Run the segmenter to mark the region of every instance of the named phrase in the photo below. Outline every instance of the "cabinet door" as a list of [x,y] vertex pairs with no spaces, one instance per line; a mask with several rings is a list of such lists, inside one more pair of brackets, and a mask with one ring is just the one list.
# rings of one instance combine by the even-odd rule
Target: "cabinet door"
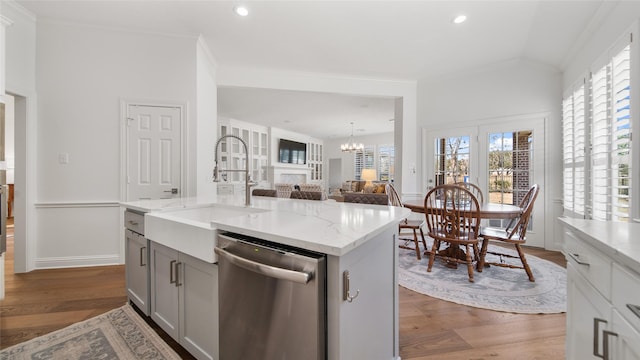
[[130,230],[125,230],[126,244],[126,275],[127,293],[128,297],[139,309],[143,311],[145,315],[149,315],[150,310],[149,301],[149,272],[148,259],[149,249],[147,245],[147,239],[140,235],[135,233]]
[[571,262],[567,262],[567,280],[568,284],[567,305],[567,316],[566,359],[599,359],[594,353],[601,355],[603,354],[603,331],[611,329],[611,306],[597,290],[580,275]]
[[204,262],[180,252],[179,280],[180,306],[180,344],[198,359],[218,359],[218,304],[217,265]]
[[[398,357],[398,297],[396,265],[397,247],[393,237],[398,227],[393,227],[339,258],[328,256],[328,347],[328,359],[390,359]],[[351,296],[357,296],[350,302],[343,299],[344,281],[343,277],[344,271],[349,271],[349,291]],[[340,263],[336,270],[336,262]]]
[[178,253],[177,251],[155,243],[151,241],[151,258],[152,262],[151,277],[151,318],[166,332],[175,339],[178,339],[179,334],[178,309],[179,294],[175,279],[175,265],[178,260]]
[[625,320],[616,309],[613,313],[612,325],[613,329],[612,332],[617,335],[610,339],[610,344],[616,343],[613,346],[613,354],[608,358],[618,360],[635,360],[640,359],[640,342],[638,341],[640,338],[640,333]]

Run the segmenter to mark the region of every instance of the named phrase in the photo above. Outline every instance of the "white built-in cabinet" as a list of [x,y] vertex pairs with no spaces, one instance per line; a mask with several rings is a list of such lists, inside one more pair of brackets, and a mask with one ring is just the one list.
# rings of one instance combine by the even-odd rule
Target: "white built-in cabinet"
[[[593,232],[583,232],[570,226],[564,226],[564,246],[567,259],[567,284],[568,288],[566,354],[566,359],[598,359],[625,360],[640,359],[640,274],[610,256],[604,250],[608,247],[593,238]],[[626,240],[619,237],[632,234],[614,230],[605,238],[613,242]],[[621,223],[617,225],[607,224],[607,226],[627,227]]]
[[311,175],[310,182],[321,182],[323,179],[323,145],[319,140],[315,140],[308,143],[307,156],[307,162],[308,166],[311,170]]
[[[269,138],[267,128],[260,126],[233,120],[229,120],[219,123],[219,136],[230,135],[234,135],[243,139],[248,147],[250,164],[250,176],[252,180],[258,182],[260,186],[268,187],[268,160]],[[243,146],[240,141],[232,138],[228,138],[221,143],[218,150],[220,161],[219,167],[222,172],[223,178],[226,183],[241,185],[233,187],[239,191],[244,191],[244,174],[240,172],[234,172],[224,173],[223,169],[244,169],[246,165],[246,158]]]
[[218,320],[217,265],[200,260],[178,251],[150,241],[151,279],[151,319],[193,355],[199,359],[218,359]]

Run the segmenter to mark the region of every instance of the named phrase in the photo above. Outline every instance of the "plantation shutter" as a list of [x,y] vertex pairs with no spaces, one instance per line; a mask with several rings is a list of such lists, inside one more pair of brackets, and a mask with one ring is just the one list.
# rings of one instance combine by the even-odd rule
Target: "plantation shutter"
[[574,212],[579,215],[585,216],[585,167],[586,134],[585,111],[585,86],[583,85],[573,94],[573,115],[574,123],[573,127],[574,135]]
[[612,220],[628,221],[629,217],[630,185],[631,155],[630,151],[631,145],[630,97],[630,45],[627,45],[623,50],[613,57],[611,73],[612,95],[612,115],[611,138],[612,143],[611,156],[612,170],[611,174],[612,180]]
[[369,168],[374,168],[374,149],[372,146],[368,146],[361,151],[355,152],[354,162],[355,180],[361,180],[361,175],[362,169]]
[[592,150],[591,159],[592,163],[591,180],[592,218],[599,220],[605,220],[609,219],[611,209],[610,178],[609,156],[610,148],[610,105],[609,74],[610,68],[608,65],[603,67],[592,75],[592,99],[591,103],[592,107]]
[[573,93],[563,100],[562,106],[563,116],[562,120],[563,146],[563,201],[565,212],[573,212],[574,206],[573,198],[574,186],[573,159],[573,138],[574,134],[573,129]]
[[386,181],[392,181],[394,177],[393,173],[394,167],[394,146],[380,146],[378,150],[378,176],[379,180]]

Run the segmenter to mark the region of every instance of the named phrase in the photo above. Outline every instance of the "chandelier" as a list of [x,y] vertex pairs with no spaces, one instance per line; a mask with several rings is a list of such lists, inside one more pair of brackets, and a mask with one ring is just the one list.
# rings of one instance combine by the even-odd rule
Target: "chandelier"
[[356,143],[354,139],[353,130],[353,122],[351,122],[352,130],[351,135],[347,142],[342,144],[341,147],[342,152],[354,152],[361,151],[364,149],[364,145],[361,143]]

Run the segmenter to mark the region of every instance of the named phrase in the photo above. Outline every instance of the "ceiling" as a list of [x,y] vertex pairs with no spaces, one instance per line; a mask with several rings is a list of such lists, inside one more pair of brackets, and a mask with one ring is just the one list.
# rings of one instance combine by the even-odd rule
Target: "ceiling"
[[[500,1],[317,1],[309,0],[287,1],[246,1],[250,14],[241,18],[231,11],[240,1],[59,1],[55,0],[37,1],[17,0],[20,4],[37,16],[39,21],[68,22],[145,32],[192,36],[202,35],[219,64],[401,80],[423,80],[463,71],[468,71],[515,59],[527,59],[562,70],[584,43],[586,32],[616,4],[612,1],[528,1],[522,0]],[[351,120],[367,134],[392,131],[393,99],[348,97],[326,94],[248,89],[222,88],[219,92],[219,114],[246,121],[281,127],[284,122],[288,129],[321,138],[349,136]],[[459,25],[454,25],[451,20],[457,14],[466,14],[469,20]],[[323,126],[308,126],[312,122]]]

